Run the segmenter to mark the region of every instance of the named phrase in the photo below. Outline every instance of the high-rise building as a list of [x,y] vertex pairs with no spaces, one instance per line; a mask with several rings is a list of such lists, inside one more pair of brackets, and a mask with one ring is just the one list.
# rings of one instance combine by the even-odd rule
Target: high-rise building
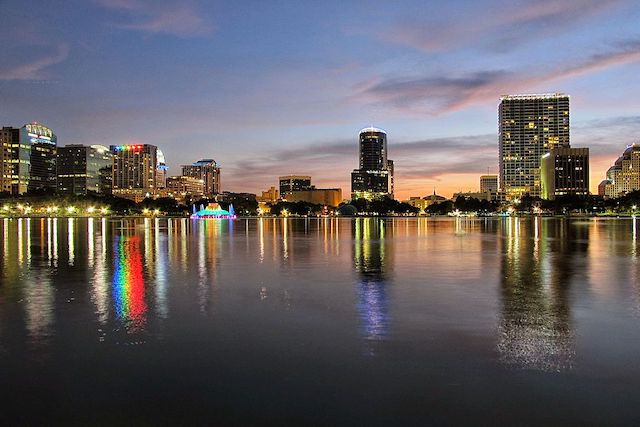
[[554,148],[570,147],[569,128],[569,96],[557,93],[538,95],[511,95],[501,97],[499,108],[499,151],[500,173],[500,190],[504,192],[508,200],[518,198],[526,194],[533,196],[540,196],[540,158]]
[[204,196],[211,197],[221,193],[220,168],[213,159],[202,159],[190,165],[182,165],[182,175],[200,179],[204,182]]
[[279,186],[280,194],[283,195],[286,193],[294,191],[304,191],[308,190],[312,188],[311,181],[311,176],[295,175],[289,175],[285,176],[279,176]]
[[0,131],[0,192],[7,193],[12,193],[12,179],[14,167],[12,152],[14,144],[19,144],[19,129],[10,127],[3,127]]
[[542,156],[540,172],[541,180],[541,197],[544,199],[553,200],[557,197],[566,195],[585,196],[589,194],[589,148],[552,148],[549,153]]
[[363,128],[359,133],[359,168],[352,171],[351,177],[352,197],[354,199],[364,198],[369,200],[387,197],[393,198],[394,186],[393,172],[394,168],[393,161],[389,160],[387,156],[387,135],[385,131],[374,127]]
[[166,188],[166,183],[168,171],[168,167],[165,162],[165,158],[163,153],[159,148],[157,151],[157,160],[156,183],[156,189],[162,189]]
[[112,181],[113,154],[105,147],[101,145],[94,145],[88,146],[77,144],[73,144],[58,148],[57,157],[57,189],[60,194],[86,195],[88,193],[99,193],[106,194],[111,193]]
[[56,168],[57,146],[57,137],[48,127],[34,122],[34,123],[24,125],[20,130],[20,151],[23,146],[29,146],[30,158],[29,178],[27,188],[28,191],[33,191],[46,190],[56,192]]
[[640,190],[640,145],[633,144],[627,147],[623,153],[607,171],[607,180],[609,182],[605,184],[605,197],[616,198],[622,196],[632,191]]
[[157,147],[149,144],[129,144],[127,145],[111,145],[110,149],[113,154],[113,194],[116,196],[133,200],[139,202],[156,193],[157,167]]
[[41,124],[33,122],[25,125],[21,128],[3,127],[0,136],[2,148],[0,155],[2,182],[1,186],[3,190],[15,195],[23,194],[29,191],[56,191],[56,167],[57,137],[49,128]]
[[167,178],[166,183],[166,191],[173,195],[177,199],[183,199],[185,196],[190,195],[200,197],[204,195],[205,185],[202,179],[189,176],[172,176]]

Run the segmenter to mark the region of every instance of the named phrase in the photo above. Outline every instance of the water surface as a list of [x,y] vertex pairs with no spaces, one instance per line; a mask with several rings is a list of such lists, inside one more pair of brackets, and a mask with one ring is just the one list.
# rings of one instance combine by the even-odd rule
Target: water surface
[[20,423],[83,424],[328,425],[427,425],[638,425],[640,421],[640,269],[635,220],[523,218],[479,219],[240,219],[236,220],[43,218],[0,220],[0,375],[3,425]]

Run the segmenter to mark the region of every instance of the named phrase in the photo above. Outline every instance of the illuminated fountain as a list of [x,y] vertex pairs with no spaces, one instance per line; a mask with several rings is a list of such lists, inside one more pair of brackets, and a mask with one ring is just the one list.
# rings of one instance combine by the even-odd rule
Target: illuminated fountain
[[236,219],[232,204],[229,208],[229,211],[225,210],[220,207],[218,203],[210,203],[205,207],[201,205],[201,209],[196,212],[194,207],[194,211],[191,217],[192,219],[207,218]]

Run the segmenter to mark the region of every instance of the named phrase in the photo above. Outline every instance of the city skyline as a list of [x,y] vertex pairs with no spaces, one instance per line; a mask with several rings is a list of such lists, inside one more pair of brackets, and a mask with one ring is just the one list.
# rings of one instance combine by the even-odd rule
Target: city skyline
[[[220,3],[213,7],[203,2],[165,3],[119,0],[105,0],[88,3],[42,4],[38,2],[5,2],[8,18],[0,33],[3,39],[0,93],[4,101],[2,124],[21,125],[35,120],[55,130],[60,144],[153,144],[163,148],[172,176],[194,159],[215,157],[224,171],[224,189],[257,193],[276,182],[278,175],[311,174],[319,187],[349,189],[350,172],[357,157],[357,130],[372,125],[387,130],[389,156],[396,161],[395,178],[396,197],[425,196],[434,190],[449,197],[456,191],[477,190],[479,175],[498,173],[497,105],[502,94],[563,92],[571,96],[571,146],[590,147],[592,194],[624,147],[639,140],[638,98],[628,95],[640,88],[640,31],[636,29],[640,8],[631,1],[526,2],[435,3],[427,5],[408,2],[395,8],[343,2],[289,7],[285,4]],[[467,155],[455,157],[463,149]]]

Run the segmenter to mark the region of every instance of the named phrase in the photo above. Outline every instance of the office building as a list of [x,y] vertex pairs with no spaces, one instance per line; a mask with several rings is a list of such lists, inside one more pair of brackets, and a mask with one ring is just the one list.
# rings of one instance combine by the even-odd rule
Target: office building
[[378,199],[386,197],[393,198],[394,186],[394,180],[393,176],[394,168],[393,161],[390,161],[387,156],[387,135],[385,131],[374,127],[370,127],[361,130],[359,133],[359,168],[354,170],[351,175],[352,199],[364,198],[368,200]]
[[296,191],[304,191],[308,190],[312,188],[310,176],[294,175],[290,175],[286,176],[279,176],[279,186],[280,194],[283,195],[286,193]]
[[0,156],[1,191],[9,192],[14,195],[23,194],[27,192],[49,191],[54,192],[56,188],[56,170],[57,138],[50,128],[34,122],[25,125],[19,129],[11,127],[3,127],[0,136],[1,145]]
[[480,193],[490,193],[494,194],[498,193],[499,183],[498,185],[499,180],[497,175],[481,175],[480,178]]
[[12,193],[12,179],[14,167],[12,152],[14,144],[18,144],[19,140],[19,129],[10,127],[3,127],[0,131],[0,193]]
[[166,183],[166,191],[171,195],[177,199],[184,199],[185,196],[189,195],[197,197],[201,197],[204,196],[205,188],[205,182],[201,179],[189,176],[172,176],[167,178]]
[[113,178],[113,195],[139,202],[155,194],[156,190],[157,172],[157,147],[149,144],[130,144],[126,145],[113,145],[109,147],[113,155],[113,170],[112,174]]
[[542,155],[540,177],[541,175],[541,196],[543,199],[554,200],[556,197],[569,195],[578,196],[585,196],[589,194],[589,148],[552,148],[548,154]]
[[627,147],[623,153],[608,170],[606,176],[608,183],[605,184],[605,196],[609,198],[617,198],[630,192],[640,190],[640,145],[633,144]]
[[20,140],[17,157],[22,161],[23,150],[29,151],[29,169],[27,173],[28,179],[27,190],[31,192],[38,191],[43,191],[56,192],[56,168],[57,146],[57,137],[48,127],[34,122],[23,126],[20,130]]
[[111,193],[112,180],[113,155],[106,147],[99,145],[88,146],[76,144],[72,144],[57,148],[57,190],[60,194],[85,195],[89,193],[96,193],[107,194]]
[[220,169],[216,162],[212,159],[202,159],[190,165],[182,165],[182,175],[200,179],[204,182],[204,194],[209,198],[221,193],[221,178]]
[[157,160],[156,183],[156,189],[162,189],[166,188],[166,182],[168,174],[168,167],[165,162],[165,158],[163,153],[159,148],[157,151]]
[[499,108],[499,140],[500,190],[505,193],[507,200],[519,198],[527,194],[536,197],[540,196],[541,192],[540,171],[540,159],[553,148],[566,148],[570,146],[569,131],[569,96],[562,94],[545,94],[543,95],[511,95],[501,97]]
[[293,191],[282,194],[283,199],[289,202],[303,202],[334,207],[338,206],[342,200],[342,189],[339,188],[323,189],[312,188],[307,190]]

